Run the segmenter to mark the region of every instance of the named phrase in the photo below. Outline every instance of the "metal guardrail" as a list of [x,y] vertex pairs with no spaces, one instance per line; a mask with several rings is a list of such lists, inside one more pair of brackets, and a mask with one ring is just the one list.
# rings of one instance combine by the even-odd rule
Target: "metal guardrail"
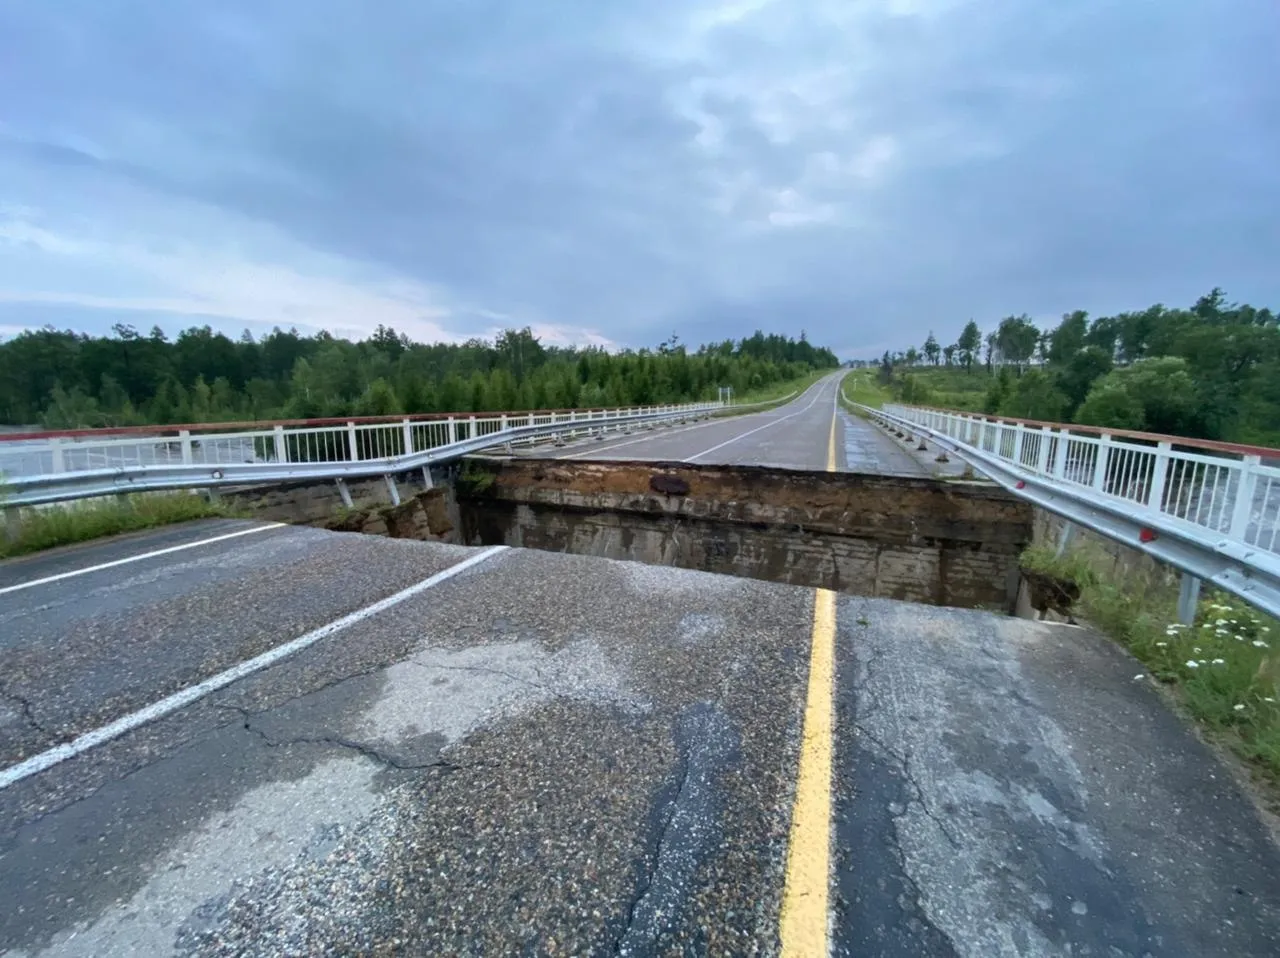
[[0,438],[0,473],[4,506],[29,506],[111,494],[305,480],[350,479],[394,475],[449,461],[496,445],[529,442],[564,433],[603,431],[704,416],[726,407],[719,401],[610,410],[563,411],[280,424],[265,428],[224,430],[215,425],[128,430],[127,435],[108,437],[99,432],[21,435]]
[[[879,409],[853,404],[879,424],[928,435],[1009,490],[1064,518],[1149,554],[1195,578],[1236,595],[1272,616],[1280,616],[1280,468],[1263,462],[1263,455],[1280,451],[1062,424],[1037,423],[892,404]],[[1185,620],[1199,590],[1184,583],[1180,614]]]

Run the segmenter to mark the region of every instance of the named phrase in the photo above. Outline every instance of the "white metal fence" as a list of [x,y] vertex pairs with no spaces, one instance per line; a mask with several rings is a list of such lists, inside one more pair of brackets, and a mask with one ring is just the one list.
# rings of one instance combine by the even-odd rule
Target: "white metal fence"
[[1280,451],[1173,437],[1006,420],[970,414],[886,404],[884,411],[982,450],[1031,473],[1126,501],[1141,510],[1166,517],[1274,554],[1280,554]]
[[1280,450],[1072,425],[1030,422],[909,406],[887,405],[881,410],[860,407],[868,416],[890,428],[930,436],[1012,491],[1071,521],[1139,549],[1185,572],[1179,616],[1189,622],[1201,580],[1244,598],[1269,614],[1280,616]]
[[366,462],[407,456],[525,427],[562,425],[589,431],[602,423],[702,413],[720,406],[716,402],[604,410],[574,410],[334,421],[326,420],[240,427],[212,424],[203,426],[0,435],[0,475],[9,480],[59,474],[156,466]]

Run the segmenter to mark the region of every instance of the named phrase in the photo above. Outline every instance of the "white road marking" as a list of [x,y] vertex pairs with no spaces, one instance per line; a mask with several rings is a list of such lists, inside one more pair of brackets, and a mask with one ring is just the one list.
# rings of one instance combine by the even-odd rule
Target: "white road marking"
[[100,564],[0,588],[0,595],[6,594],[90,573],[209,544],[283,527],[285,523],[269,523],[192,542],[150,551]]
[[825,386],[826,379],[814,385],[819,389],[819,394],[812,399],[808,405],[794,413],[779,418],[739,434],[727,440],[682,460],[683,462],[690,463],[699,458],[705,456],[737,441],[769,427],[803,414],[813,407],[821,396],[822,390]]
[[[567,460],[593,456],[632,444],[660,440],[676,435],[680,435],[706,426],[719,425],[723,420],[713,418],[709,421],[677,428],[666,432],[643,436],[618,442],[608,442],[583,451],[558,456],[554,458]],[[809,391],[820,387],[824,384],[820,381],[809,386],[799,395],[784,405],[754,413],[748,413],[743,418],[748,419],[777,412],[803,400]],[[640,456],[639,460],[664,461],[670,460],[671,457],[648,457]]]
[[191,704],[203,697],[312,645],[319,641],[396,605],[482,562],[497,553],[506,550],[507,546],[493,546],[403,590],[316,629],[101,727],[0,771],[0,790]]
[[709,421],[686,426],[660,433],[643,436],[619,442],[606,443],[584,451],[556,457],[562,459],[574,459],[598,454],[602,452],[609,452],[620,447],[642,442],[647,442],[685,433],[711,425],[716,425],[725,420],[713,419]]

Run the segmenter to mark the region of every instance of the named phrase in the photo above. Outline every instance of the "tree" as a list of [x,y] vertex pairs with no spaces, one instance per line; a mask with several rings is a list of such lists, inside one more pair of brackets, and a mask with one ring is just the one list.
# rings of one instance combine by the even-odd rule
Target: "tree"
[[1068,363],[1085,345],[1085,338],[1087,331],[1087,312],[1078,310],[1072,313],[1063,315],[1061,323],[1049,334],[1050,338],[1047,359],[1051,364],[1060,365]]
[[997,334],[993,332],[987,334],[985,338],[985,344],[986,348],[985,355],[985,364],[989,373],[993,368],[993,355],[997,348]]
[[940,348],[937,340],[932,330],[931,330],[923,347],[924,354],[933,365],[937,365],[940,352]]
[[998,401],[998,412],[1012,417],[1053,422],[1061,421],[1068,399],[1054,381],[1053,377],[1041,370],[1032,369],[1018,378],[1015,386]]
[[917,351],[914,346],[907,348],[905,355],[905,363],[909,366],[914,366],[917,364],[920,355]]
[[951,344],[944,347],[942,350],[946,366],[950,367],[953,363],[953,359],[959,347],[955,344]]
[[971,371],[976,355],[982,344],[982,336],[975,321],[971,318],[964,328],[956,344],[966,370]]
[[1039,338],[1039,331],[1027,316],[1023,315],[1018,317],[1008,317],[1001,322],[996,333],[996,345],[1003,359],[1014,363],[1020,373],[1024,364],[1032,358]]

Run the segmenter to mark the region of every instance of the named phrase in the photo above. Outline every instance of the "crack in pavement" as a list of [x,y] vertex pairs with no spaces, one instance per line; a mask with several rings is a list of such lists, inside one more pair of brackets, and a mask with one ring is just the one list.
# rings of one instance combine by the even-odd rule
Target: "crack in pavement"
[[636,920],[636,912],[651,890],[661,859],[663,848],[678,810],[681,796],[687,789],[690,772],[690,763],[687,750],[682,750],[679,762],[678,781],[673,795],[666,803],[668,811],[651,846],[652,850],[646,858],[646,866],[636,892],[628,906],[626,918],[613,946],[613,954],[620,956],[632,954],[632,949],[627,946],[626,940],[631,933]]
[[[869,729],[865,723],[869,717],[884,709],[884,704],[870,684],[878,667],[887,657],[887,649],[881,648],[872,648],[868,656],[857,663],[861,678],[855,681],[852,687],[853,693],[869,699],[869,708],[855,698],[853,702],[854,720],[852,724],[855,735],[863,735],[896,765],[905,780],[909,783],[914,796],[913,800],[930,820],[934,822],[952,847],[959,849],[962,844],[952,833],[947,823],[935,813],[926,799],[923,790],[912,769],[909,755],[892,747]],[[905,808],[903,814],[892,816],[895,821],[905,815]]]
[[410,664],[428,670],[441,670],[475,672],[502,676],[524,685],[543,691],[558,697],[562,697],[552,687],[506,671],[489,667],[473,666],[444,665],[420,662],[411,658],[404,660],[406,664]]
[[29,699],[6,688],[0,687],[0,695],[18,704],[22,715],[27,724],[39,732],[46,735],[57,735],[47,728],[36,718],[33,705]]
[[385,753],[373,745],[336,735],[312,736],[299,736],[274,740],[268,733],[252,724],[254,716],[266,713],[262,712],[255,713],[236,705],[219,704],[215,707],[237,712],[241,715],[243,728],[263,741],[268,747],[275,748],[297,745],[326,745],[350,750],[372,759],[386,767],[402,771],[411,771],[435,768],[454,771],[477,766],[460,764],[438,759],[429,762],[409,763],[403,762]]

